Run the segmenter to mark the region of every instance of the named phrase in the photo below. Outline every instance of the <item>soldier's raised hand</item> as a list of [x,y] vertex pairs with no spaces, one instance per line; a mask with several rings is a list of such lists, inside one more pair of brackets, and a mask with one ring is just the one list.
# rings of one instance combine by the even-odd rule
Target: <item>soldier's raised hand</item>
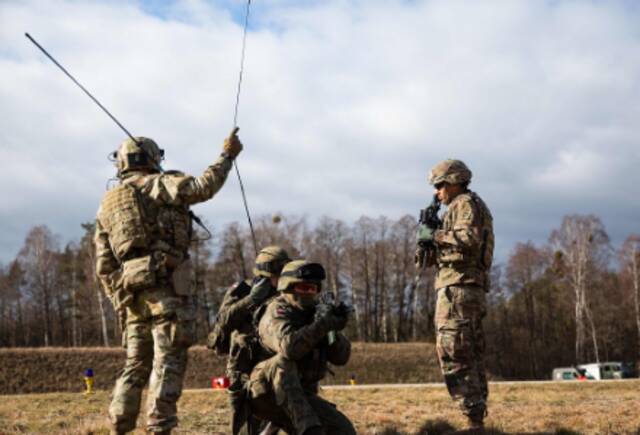
[[234,127],[229,136],[225,140],[223,146],[223,152],[228,155],[231,159],[235,159],[243,149],[243,145],[238,136],[237,135],[238,130],[239,132],[239,127]]

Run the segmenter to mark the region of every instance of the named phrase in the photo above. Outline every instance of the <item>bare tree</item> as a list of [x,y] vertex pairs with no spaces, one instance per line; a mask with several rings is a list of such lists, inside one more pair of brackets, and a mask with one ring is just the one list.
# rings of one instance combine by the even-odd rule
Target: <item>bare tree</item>
[[343,259],[345,252],[345,241],[348,235],[348,230],[346,225],[343,221],[333,219],[325,216],[320,219],[318,224],[304,243],[304,250],[307,258],[319,262],[324,265],[327,272],[327,279],[328,285],[331,291],[335,292],[336,297],[340,297],[339,291],[344,287],[340,277],[341,276]]
[[25,275],[24,271],[17,260],[13,260],[8,269],[5,282],[8,295],[13,299],[16,318],[15,327],[13,333],[13,337],[11,341],[13,346],[20,345],[26,345],[28,341],[28,336],[25,324],[23,312],[22,294],[25,283]]
[[415,245],[416,221],[411,215],[405,215],[392,225],[390,239],[393,269],[392,275],[391,286],[393,293],[393,306],[397,313],[394,331],[394,341],[405,341],[412,332],[411,330],[415,312],[417,299],[416,290],[415,270],[413,259]]
[[637,334],[637,342],[636,359],[640,359],[640,234],[631,234],[624,242],[619,254],[620,265],[623,272],[627,274],[630,282],[632,296]]
[[101,339],[102,346],[109,346],[108,316],[108,311],[105,305],[103,289],[98,280],[95,269],[96,265],[96,259],[95,246],[93,238],[95,231],[95,222],[88,222],[80,225],[85,231],[79,246],[79,265],[83,273],[84,281],[84,285],[91,293],[95,295],[96,305],[96,315],[92,316],[97,320]]
[[513,292],[520,291],[524,297],[525,313],[527,326],[529,353],[532,357],[529,360],[531,367],[531,372],[534,377],[538,377],[539,373],[539,355],[540,355],[538,343],[537,311],[535,294],[536,286],[536,282],[542,277],[549,265],[548,256],[545,252],[536,248],[530,241],[526,243],[517,243],[507,265],[506,272],[506,283],[508,288]]
[[599,269],[606,269],[607,257],[610,251],[608,236],[599,218],[592,216],[573,215],[565,217],[559,230],[553,231],[550,240],[553,247],[560,253],[564,267],[567,271],[569,284],[574,293],[575,301],[576,336],[575,347],[575,353],[576,363],[585,360],[587,356],[584,346],[587,339],[587,328],[589,328],[594,354],[596,361],[600,360],[596,328],[588,300],[588,290],[594,273]]
[[45,347],[52,343],[52,316],[51,312],[56,278],[57,244],[57,239],[45,225],[32,228],[26,238],[24,245],[19,254],[22,265],[25,270],[29,289],[39,304],[43,321],[43,338]]
[[[192,263],[192,270],[193,274],[192,279],[194,292],[193,295],[194,306],[196,314],[196,337],[207,334],[211,325],[211,317],[209,313],[210,308],[207,285],[208,281],[206,278],[210,262],[211,252],[210,248],[212,240],[208,238],[206,232],[202,230],[194,229],[190,250],[190,256]],[[205,334],[199,334],[202,329]]]

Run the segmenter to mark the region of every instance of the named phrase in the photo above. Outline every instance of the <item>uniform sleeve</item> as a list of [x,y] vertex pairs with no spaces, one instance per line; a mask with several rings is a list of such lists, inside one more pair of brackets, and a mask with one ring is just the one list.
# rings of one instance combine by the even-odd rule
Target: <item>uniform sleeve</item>
[[96,220],[96,228],[94,238],[96,249],[96,262],[95,266],[96,270],[96,274],[102,285],[107,295],[111,295],[115,289],[115,284],[113,276],[114,272],[119,271],[119,264],[112,251],[108,238],[108,234],[102,226],[99,220]]
[[477,248],[481,242],[478,214],[476,208],[471,199],[461,201],[450,210],[451,216],[451,229],[447,230],[438,230],[435,234],[435,241],[438,246],[459,251],[466,251]]
[[251,314],[250,308],[253,306],[251,298],[248,295],[239,299],[235,299],[225,306],[222,306],[218,314],[221,324],[224,324],[226,329],[230,331],[240,329],[247,319]]
[[168,204],[175,205],[191,205],[205,201],[211,198],[218,192],[225,182],[232,165],[232,160],[226,156],[222,155],[211,165],[207,168],[201,176],[196,177],[183,174],[164,174],[154,179],[149,191],[149,195],[153,198]]
[[[262,320],[260,326],[260,337],[263,344],[271,351],[282,355],[286,358],[292,360],[297,360],[301,359],[317,346],[320,341],[328,334],[315,322],[311,324],[296,328],[285,316],[276,314],[277,315],[265,315]],[[267,314],[273,314],[273,305]]]
[[327,358],[329,362],[333,364],[338,366],[342,366],[346,364],[350,357],[351,350],[351,346],[350,342],[345,335],[340,332],[336,332],[336,341],[328,347],[327,352]]

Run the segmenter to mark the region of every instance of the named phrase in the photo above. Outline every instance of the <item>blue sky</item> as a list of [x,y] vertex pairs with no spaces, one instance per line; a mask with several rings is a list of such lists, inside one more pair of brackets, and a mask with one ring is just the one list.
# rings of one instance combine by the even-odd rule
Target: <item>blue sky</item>
[[[449,156],[465,160],[474,172],[472,188],[487,200],[495,216],[498,258],[504,259],[515,242],[531,240],[542,244],[567,213],[600,215],[615,246],[631,233],[639,233],[640,204],[633,190],[640,182],[640,8],[633,2],[489,0],[370,1],[300,1],[253,0],[239,122],[245,149],[239,161],[253,214],[265,216],[278,211],[315,218],[326,215],[352,222],[362,215],[396,218],[414,213],[429,200],[430,190],[425,181],[429,167]],[[103,113],[22,36],[28,30],[135,134],[152,137],[166,149],[166,166],[198,175],[216,155],[232,124],[245,1],[205,2],[93,2],[61,1],[12,1],[0,3],[0,153],[3,169],[0,173],[0,262],[8,262],[17,254],[30,227],[45,223],[66,242],[80,237],[80,223],[93,219],[107,179],[115,173],[106,156],[125,136]],[[237,181],[232,177],[215,199],[195,209],[217,228],[244,217]]]

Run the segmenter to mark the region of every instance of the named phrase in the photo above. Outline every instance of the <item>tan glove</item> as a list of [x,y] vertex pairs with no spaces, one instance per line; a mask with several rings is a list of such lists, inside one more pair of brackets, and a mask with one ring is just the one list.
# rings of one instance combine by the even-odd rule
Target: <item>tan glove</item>
[[240,140],[237,135],[239,128],[235,127],[230,134],[225,140],[223,146],[223,153],[227,154],[231,159],[235,159],[242,150],[243,146]]

